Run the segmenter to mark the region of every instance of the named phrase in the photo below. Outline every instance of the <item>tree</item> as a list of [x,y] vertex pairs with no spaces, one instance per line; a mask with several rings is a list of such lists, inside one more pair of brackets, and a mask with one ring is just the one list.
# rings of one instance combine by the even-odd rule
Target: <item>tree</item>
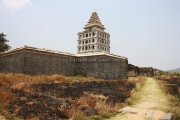
[[9,50],[11,47],[6,43],[9,42],[5,37],[7,36],[3,34],[5,33],[0,33],[0,52],[3,52]]

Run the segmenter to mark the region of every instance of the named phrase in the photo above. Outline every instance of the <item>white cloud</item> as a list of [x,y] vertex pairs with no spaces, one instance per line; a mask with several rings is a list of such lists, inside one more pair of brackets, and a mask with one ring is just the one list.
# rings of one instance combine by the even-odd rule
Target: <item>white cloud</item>
[[5,5],[10,9],[17,10],[21,9],[25,6],[29,4],[31,4],[31,0],[2,0]]

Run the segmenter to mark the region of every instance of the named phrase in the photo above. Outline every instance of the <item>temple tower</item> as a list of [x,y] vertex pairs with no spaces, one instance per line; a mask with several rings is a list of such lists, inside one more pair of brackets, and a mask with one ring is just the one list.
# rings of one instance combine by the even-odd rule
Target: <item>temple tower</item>
[[108,33],[104,31],[105,29],[100,20],[96,12],[93,12],[88,22],[85,26],[84,29],[86,29],[82,32],[79,32],[78,35],[77,46],[78,52],[77,52],[78,54],[89,53],[101,52],[110,53],[110,37],[109,33]]

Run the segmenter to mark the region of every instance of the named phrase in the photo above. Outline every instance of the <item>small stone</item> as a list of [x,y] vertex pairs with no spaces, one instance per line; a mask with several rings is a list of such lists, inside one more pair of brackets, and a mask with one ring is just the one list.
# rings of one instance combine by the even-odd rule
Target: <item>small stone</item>
[[133,114],[137,114],[138,113],[137,110],[131,107],[125,107],[121,109],[118,111],[122,114],[129,113]]
[[137,110],[133,109],[132,108],[129,112],[133,114],[137,114],[138,113]]
[[130,111],[130,107],[125,107],[119,110],[119,112],[123,114],[128,113]]
[[173,120],[172,113],[168,113],[166,114],[159,119],[161,120]]
[[33,105],[35,103],[33,102],[28,102],[27,105]]
[[154,112],[152,111],[150,111],[146,113],[145,116],[146,118],[151,119],[153,118]]

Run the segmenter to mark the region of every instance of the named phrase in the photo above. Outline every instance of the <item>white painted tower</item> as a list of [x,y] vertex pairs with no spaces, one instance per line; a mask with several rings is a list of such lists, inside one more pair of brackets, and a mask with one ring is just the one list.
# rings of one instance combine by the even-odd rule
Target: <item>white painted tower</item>
[[93,12],[88,22],[85,26],[84,29],[86,29],[82,32],[80,32],[78,33],[78,37],[77,44],[78,54],[91,53],[101,52],[104,53],[110,53],[110,37],[109,33],[108,33],[104,31],[105,29],[100,20],[96,12]]

